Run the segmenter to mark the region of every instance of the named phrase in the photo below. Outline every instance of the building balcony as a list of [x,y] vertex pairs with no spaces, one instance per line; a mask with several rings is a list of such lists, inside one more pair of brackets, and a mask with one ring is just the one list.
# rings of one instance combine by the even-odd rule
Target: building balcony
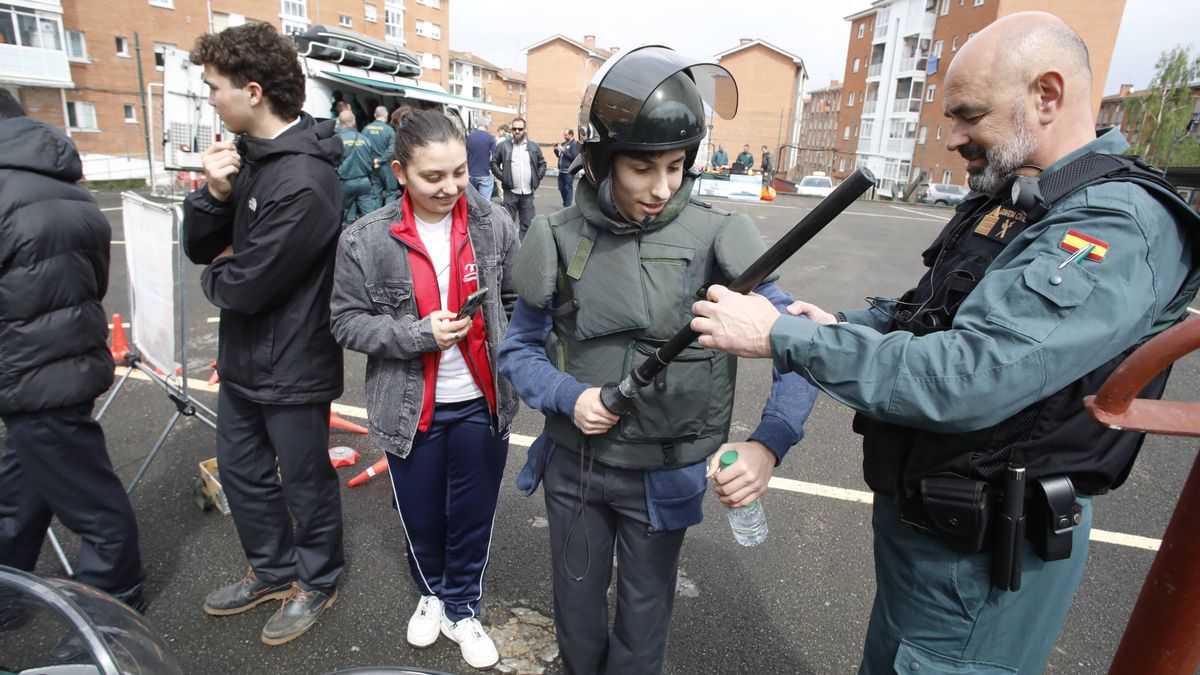
[[892,113],[920,113],[922,102],[920,99],[898,99],[893,102]]
[[911,139],[887,138],[885,149],[887,153],[911,156],[915,149],[915,139]]
[[74,84],[71,77],[70,67],[65,51],[60,50],[4,44],[0,44],[0,82],[7,82],[22,85],[61,88],[73,88]]
[[873,63],[868,66],[867,73],[867,80],[869,81],[873,78],[877,79],[880,77],[882,70],[882,62],[877,63]]
[[862,154],[871,153],[872,137],[859,137],[856,153]]
[[920,22],[909,29],[906,36],[917,36],[928,37],[932,36],[936,25],[937,15],[932,12],[927,12],[923,14]]
[[924,56],[919,56],[900,59],[898,68],[897,77],[925,77],[928,62],[928,57]]
[[864,116],[873,115],[876,111],[878,107],[878,100],[872,100],[870,101],[864,101],[862,111],[863,109],[862,115]]

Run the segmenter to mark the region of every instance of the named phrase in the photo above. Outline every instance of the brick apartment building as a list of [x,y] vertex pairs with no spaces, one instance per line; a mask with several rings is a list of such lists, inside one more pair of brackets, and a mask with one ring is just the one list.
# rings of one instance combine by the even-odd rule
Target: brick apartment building
[[577,128],[579,109],[584,90],[596,72],[618,50],[598,48],[594,35],[585,35],[581,42],[557,33],[526,48],[528,85],[526,89],[528,137],[539,144],[550,145],[561,142],[563,129]]
[[731,121],[715,117],[709,140],[712,148],[722,143],[732,159],[748,144],[755,160],[754,170],[761,166],[761,146],[770,147],[776,169],[786,171],[797,162],[800,135],[803,98],[808,75],[802,59],[764,40],[741,38],[739,45],[715,55],[718,63],[731,72],[737,82],[739,98],[737,115]]
[[[449,43],[449,0],[164,0],[7,0],[0,8],[0,86],[12,90],[32,116],[66,129],[84,157],[85,175],[92,177],[146,176],[146,132],[143,105],[149,96],[155,136],[161,134],[162,50],[167,47],[190,48],[197,36],[251,20],[267,21],[286,33],[302,32],[315,24],[336,27],[397,44],[420,55],[424,70],[421,80],[443,86],[448,85]],[[157,156],[160,138],[151,138]],[[138,62],[143,76],[139,85]]]
[[[1115,126],[1120,129],[1132,145],[1136,146],[1144,130],[1153,131],[1153,120],[1127,116],[1127,107],[1133,101],[1148,95],[1148,90],[1133,91],[1133,84],[1122,84],[1118,93],[1102,97],[1097,119],[1097,130]],[[1193,83],[1189,89],[1192,102],[1191,119],[1200,121],[1200,83]],[[1196,124],[1190,131],[1179,129],[1179,136],[1200,137],[1200,124]]]
[[[867,9],[845,18],[851,25],[844,84],[837,178],[843,178],[857,166],[868,166],[879,178],[879,193],[885,196],[904,193],[921,169],[927,181],[965,184],[966,176],[962,157],[945,149],[948,122],[943,115],[942,91],[946,69],[960,46],[981,29],[1001,17],[1021,11],[1040,10],[1056,14],[1081,35],[1089,49],[1093,74],[1093,104],[1098,108],[1124,6],[1124,0],[1061,0],[1052,4],[1027,0],[877,0]],[[856,157],[842,169],[841,152]]]
[[501,125],[511,123],[514,118],[524,114],[525,102],[525,74],[500,67],[472,53],[450,50],[449,89],[451,94],[498,106],[513,109],[512,113],[481,111],[472,120],[472,125],[485,124],[493,132]]
[[838,126],[842,97],[842,84],[834,79],[828,87],[811,90],[805,97],[803,107],[798,158],[796,164],[789,169],[783,177],[794,181],[818,171],[833,175],[839,159],[836,149],[840,130]]

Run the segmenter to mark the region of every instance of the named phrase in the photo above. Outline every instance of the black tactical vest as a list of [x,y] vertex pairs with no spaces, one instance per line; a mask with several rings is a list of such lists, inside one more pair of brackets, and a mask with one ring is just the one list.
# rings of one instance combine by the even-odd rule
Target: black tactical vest
[[[993,426],[973,432],[939,433],[875,420],[860,413],[854,417],[853,430],[863,436],[865,480],[874,491],[900,500],[915,496],[922,477],[949,475],[997,483],[1009,462],[1026,467],[1028,483],[1041,476],[1068,474],[1080,494],[1099,494],[1124,483],[1145,435],[1111,430],[1093,421],[1083,407],[1083,397],[1096,393],[1108,377],[1138,345],[1134,346],[1057,392]],[[1161,174],[1131,157],[1088,153],[1038,182],[1041,193],[1036,201],[1024,196],[993,197],[975,192],[959,204],[955,215],[922,258],[929,269],[916,288],[902,296],[889,331],[903,330],[922,335],[950,328],[958,308],[982,278],[989,265],[1012,240],[1041,217],[1062,197],[1086,186],[1109,180],[1137,181],[1181,217],[1196,219],[1196,214],[1182,202]],[[1168,310],[1181,314],[1200,281],[1195,270]],[[1143,398],[1161,398],[1168,376],[1164,371],[1141,392]]]

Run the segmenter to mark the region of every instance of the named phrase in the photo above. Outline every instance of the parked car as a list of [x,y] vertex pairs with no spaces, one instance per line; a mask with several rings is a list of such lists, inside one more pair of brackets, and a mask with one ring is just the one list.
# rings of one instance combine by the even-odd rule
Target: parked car
[[833,190],[833,184],[831,178],[824,173],[819,172],[804,177],[797,186],[797,194],[801,196],[811,196],[823,198],[829,195]]
[[959,185],[939,183],[935,183],[919,188],[916,198],[917,203],[953,206],[958,204],[970,192],[967,188]]

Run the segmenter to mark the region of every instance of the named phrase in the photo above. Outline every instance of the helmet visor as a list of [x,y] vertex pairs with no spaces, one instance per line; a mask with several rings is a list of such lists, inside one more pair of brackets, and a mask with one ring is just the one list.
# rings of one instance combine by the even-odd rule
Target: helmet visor
[[601,122],[611,139],[619,140],[628,136],[643,106],[663,82],[680,71],[686,71],[698,88],[707,110],[729,120],[737,113],[738,94],[736,82],[728,70],[713,62],[695,59],[661,46],[648,46],[635,49],[617,58],[610,59],[596,74],[585,91],[579,115],[579,137],[582,142],[600,141],[600,133],[592,122],[593,115]]

